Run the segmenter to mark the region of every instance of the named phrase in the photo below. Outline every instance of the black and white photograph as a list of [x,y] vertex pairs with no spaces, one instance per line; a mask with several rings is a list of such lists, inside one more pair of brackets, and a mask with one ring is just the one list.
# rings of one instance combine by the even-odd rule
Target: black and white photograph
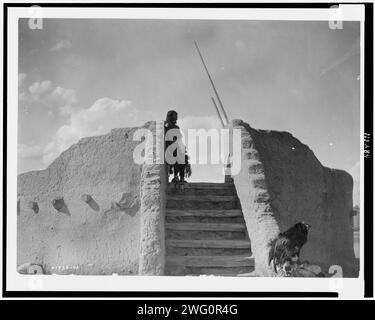
[[7,7],[7,95],[7,167],[6,252],[7,290],[12,291],[164,291],[284,291],[336,292],[341,297],[364,297],[364,183],[367,139],[372,135],[365,134],[364,73],[364,26],[365,8],[363,4],[343,4],[318,8],[238,8],[150,6],[88,7],[46,6],[42,4]]

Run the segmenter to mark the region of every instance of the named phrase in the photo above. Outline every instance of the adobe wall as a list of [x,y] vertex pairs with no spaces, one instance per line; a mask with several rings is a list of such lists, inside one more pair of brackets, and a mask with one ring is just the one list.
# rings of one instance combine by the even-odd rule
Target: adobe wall
[[352,212],[353,206],[352,202],[353,180],[351,176],[344,171],[323,167],[308,146],[303,144],[289,133],[254,129],[240,120],[234,120],[231,125],[242,130],[242,167],[241,172],[233,177],[241,204],[251,240],[253,253],[255,257],[256,270],[260,275],[269,276],[274,275],[265,263],[269,251],[265,246],[280,230],[285,231],[297,222],[304,221],[312,226],[307,244],[303,248],[301,254],[301,261],[308,260],[310,263],[320,265],[326,273],[330,265],[340,265],[343,269],[343,276],[348,277],[358,276],[353,246]]
[[[133,151],[138,142],[133,140],[133,134],[137,128],[125,128],[123,129],[114,129],[106,135],[82,139],[63,153],[45,170],[29,172],[18,176],[18,186],[19,208],[17,226],[17,264],[32,263],[41,264],[47,273],[62,274],[138,274],[141,237],[141,204],[140,193],[142,166],[133,162]],[[59,212],[51,204],[55,197],[63,197],[65,205]],[[37,214],[30,206],[30,200],[38,204]],[[91,199],[83,195],[92,195]],[[144,127],[148,127],[151,123],[147,123]]]
[[[153,132],[158,132],[152,142],[147,140],[145,146],[146,157],[151,161],[143,165],[141,180],[141,206],[140,211],[141,225],[139,275],[150,275],[155,276],[160,275],[164,275],[165,265],[165,216],[168,179],[166,165],[161,164],[163,155],[162,150],[156,151],[156,145],[163,146],[164,142],[164,121],[154,121],[155,127],[151,127]],[[153,164],[146,164],[151,162]]]

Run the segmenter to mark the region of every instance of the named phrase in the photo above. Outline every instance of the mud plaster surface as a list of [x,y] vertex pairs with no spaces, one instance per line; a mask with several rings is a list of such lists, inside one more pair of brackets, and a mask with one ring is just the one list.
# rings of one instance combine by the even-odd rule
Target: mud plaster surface
[[[142,167],[133,162],[133,151],[138,142],[133,140],[133,133],[138,128],[125,128],[123,129],[114,129],[106,135],[82,139],[63,153],[45,170],[28,172],[18,176],[18,186],[19,208],[17,223],[17,264],[30,263],[41,264],[47,273],[65,274],[137,274],[138,269],[140,238],[140,183]],[[65,206],[58,212],[52,205],[52,200],[57,197],[63,197]],[[35,213],[28,205],[31,200],[38,204],[39,212]],[[90,195],[93,199],[85,203],[85,195]]]
[[280,231],[284,231],[299,221],[304,221],[312,225],[309,235],[308,243],[304,246],[301,255],[302,261],[307,259],[310,263],[319,265],[327,272],[330,265],[339,265],[343,268],[344,276],[350,277],[357,276],[357,270],[353,246],[352,217],[351,219],[352,205],[353,179],[349,174],[344,171],[324,167],[315,156],[311,149],[289,133],[254,129],[241,121],[235,121],[234,126],[242,129],[242,168],[240,173],[234,177],[237,192],[240,199],[252,244],[252,248],[256,261],[256,267],[263,275],[271,275],[266,265],[267,250],[266,243]]

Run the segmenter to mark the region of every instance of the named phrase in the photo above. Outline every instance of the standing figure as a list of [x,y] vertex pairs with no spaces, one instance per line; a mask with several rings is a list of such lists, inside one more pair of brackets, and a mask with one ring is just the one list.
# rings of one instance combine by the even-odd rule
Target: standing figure
[[183,185],[185,181],[185,177],[190,177],[191,173],[191,167],[188,162],[189,158],[186,152],[186,149],[182,141],[182,134],[179,127],[176,123],[178,118],[177,112],[173,110],[168,111],[164,127],[165,127],[165,136],[167,136],[167,132],[173,129],[175,130],[172,132],[173,140],[169,141],[167,138],[165,142],[165,147],[166,153],[169,146],[174,143],[177,143],[177,147],[172,154],[175,159],[178,155],[178,151],[183,155],[182,159],[177,159],[177,162],[173,163],[169,163],[167,154],[166,156],[168,168],[168,173],[174,175],[174,177],[171,181],[175,183],[175,187],[178,184]]

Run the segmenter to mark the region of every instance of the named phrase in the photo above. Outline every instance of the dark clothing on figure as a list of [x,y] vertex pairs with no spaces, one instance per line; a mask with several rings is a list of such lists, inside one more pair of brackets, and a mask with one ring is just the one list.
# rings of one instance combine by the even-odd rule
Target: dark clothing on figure
[[[185,152],[185,161],[184,163],[180,163],[176,162],[175,164],[168,164],[167,162],[168,168],[168,174],[172,174],[173,172],[175,180],[179,176],[180,181],[184,181],[185,177],[190,177],[191,173],[191,168],[189,163],[188,162],[188,156]],[[165,136],[169,130],[174,129],[180,130],[178,126],[174,123],[168,120],[171,120],[169,119],[170,111],[167,116],[167,120],[164,125],[165,129]],[[169,146],[173,143],[177,141],[178,137],[174,136],[172,141],[165,141],[165,152]],[[173,152],[173,156],[177,158],[177,148]]]
[[[179,126],[173,123],[169,122],[166,121],[164,126],[165,128],[165,137],[169,130],[175,129],[180,130]],[[165,141],[165,149],[166,151],[168,147],[177,140],[177,136],[174,136],[173,139],[173,141]],[[173,151],[173,156],[177,157],[177,149]]]
[[173,166],[173,171],[174,169],[175,176],[179,175],[181,181],[183,181],[185,177],[190,177],[191,173],[190,165],[188,162],[189,157],[187,156],[189,155],[185,154],[185,162],[184,164],[180,164],[176,162]]

